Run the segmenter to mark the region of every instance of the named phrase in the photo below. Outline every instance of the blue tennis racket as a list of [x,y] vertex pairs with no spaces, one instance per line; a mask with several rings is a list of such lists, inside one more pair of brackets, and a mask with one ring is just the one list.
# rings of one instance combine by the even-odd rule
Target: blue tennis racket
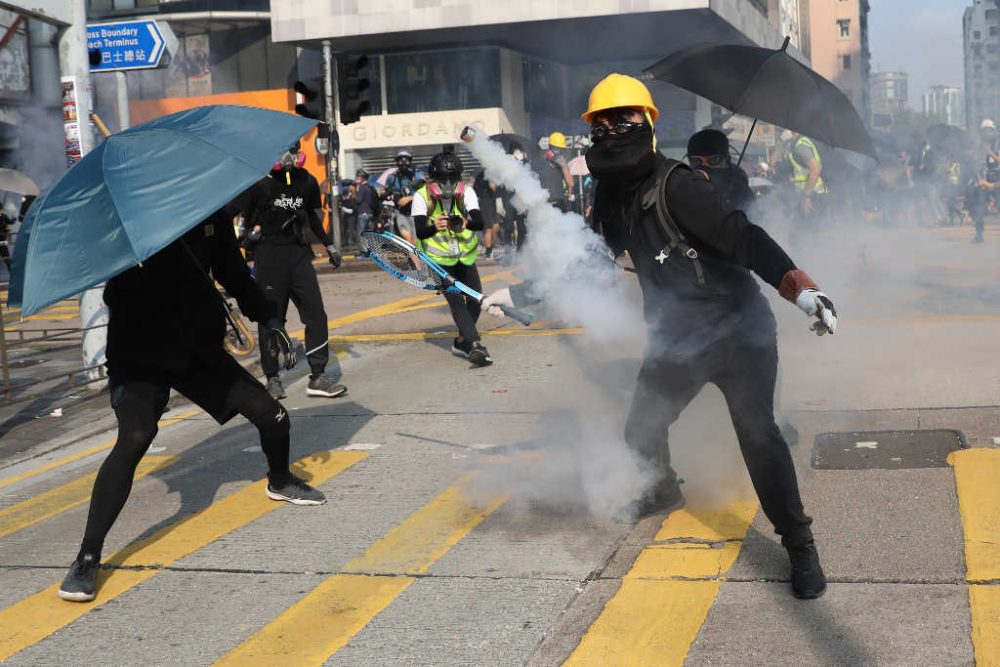
[[[485,296],[451,277],[441,266],[423,252],[405,240],[388,232],[367,231],[362,234],[362,240],[372,259],[378,266],[391,275],[404,282],[422,289],[444,293],[463,294],[482,303]],[[533,322],[533,314],[518,309],[496,304],[505,315],[527,326]]]

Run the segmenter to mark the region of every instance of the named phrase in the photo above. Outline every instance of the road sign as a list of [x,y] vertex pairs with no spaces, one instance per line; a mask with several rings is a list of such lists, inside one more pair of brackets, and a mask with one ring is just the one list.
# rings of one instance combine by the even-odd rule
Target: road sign
[[164,52],[173,50],[177,41],[172,31],[166,23],[149,20],[141,20],[87,25],[88,50],[91,56],[90,72],[100,72],[124,70],[154,68],[158,67]]

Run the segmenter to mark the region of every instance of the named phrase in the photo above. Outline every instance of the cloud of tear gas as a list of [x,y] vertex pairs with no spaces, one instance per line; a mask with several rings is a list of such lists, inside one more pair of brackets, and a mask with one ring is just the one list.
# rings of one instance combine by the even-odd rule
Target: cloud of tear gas
[[527,242],[517,265],[521,277],[532,282],[535,294],[543,298],[545,308],[562,320],[585,328],[587,337],[601,342],[622,342],[623,338],[641,340],[644,327],[640,305],[626,293],[622,281],[614,279],[622,270],[616,267],[602,238],[586,225],[582,216],[576,213],[564,213],[549,203],[549,196],[530,167],[515,160],[498,144],[477,133],[469,144],[469,149],[484,167],[486,178],[493,183],[501,184],[511,192],[513,205],[526,215],[529,232]]
[[513,206],[527,215],[528,239],[517,265],[518,276],[533,283],[533,293],[544,300],[540,306],[565,323],[584,327],[583,337],[572,344],[578,348],[572,357],[585,378],[548,398],[537,444],[544,455],[523,470],[497,467],[483,481],[533,503],[549,506],[584,506],[594,517],[609,518],[619,514],[655,481],[645,465],[634,456],[623,441],[625,414],[635,377],[636,358],[628,358],[612,364],[598,361],[610,349],[616,354],[638,350],[646,335],[634,281],[624,279],[622,270],[616,267],[602,238],[588,228],[580,214],[562,212],[548,203],[548,195],[531,169],[508,156],[502,147],[478,133],[468,147],[484,167],[487,180],[511,190]]

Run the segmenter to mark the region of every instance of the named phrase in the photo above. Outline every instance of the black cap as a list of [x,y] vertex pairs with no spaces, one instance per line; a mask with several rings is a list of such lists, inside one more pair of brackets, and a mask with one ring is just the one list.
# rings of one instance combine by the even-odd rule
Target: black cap
[[720,155],[729,156],[729,141],[726,135],[719,130],[711,129],[706,129],[698,132],[691,136],[688,143],[687,150],[687,155],[705,156]]

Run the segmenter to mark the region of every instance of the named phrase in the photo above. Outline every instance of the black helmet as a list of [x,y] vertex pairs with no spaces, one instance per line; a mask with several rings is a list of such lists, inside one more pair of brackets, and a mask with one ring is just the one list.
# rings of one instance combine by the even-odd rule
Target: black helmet
[[369,173],[362,168],[360,168],[356,171],[355,178],[361,178],[366,181],[369,179]]
[[457,182],[461,179],[463,171],[463,166],[459,157],[453,153],[447,153],[443,152],[437,154],[431,158],[429,169],[429,174],[430,178],[436,181],[453,181]]
[[726,135],[719,130],[711,129],[706,129],[698,132],[691,136],[688,143],[687,150],[687,155],[698,156],[712,156],[716,155],[729,156],[729,141]]

